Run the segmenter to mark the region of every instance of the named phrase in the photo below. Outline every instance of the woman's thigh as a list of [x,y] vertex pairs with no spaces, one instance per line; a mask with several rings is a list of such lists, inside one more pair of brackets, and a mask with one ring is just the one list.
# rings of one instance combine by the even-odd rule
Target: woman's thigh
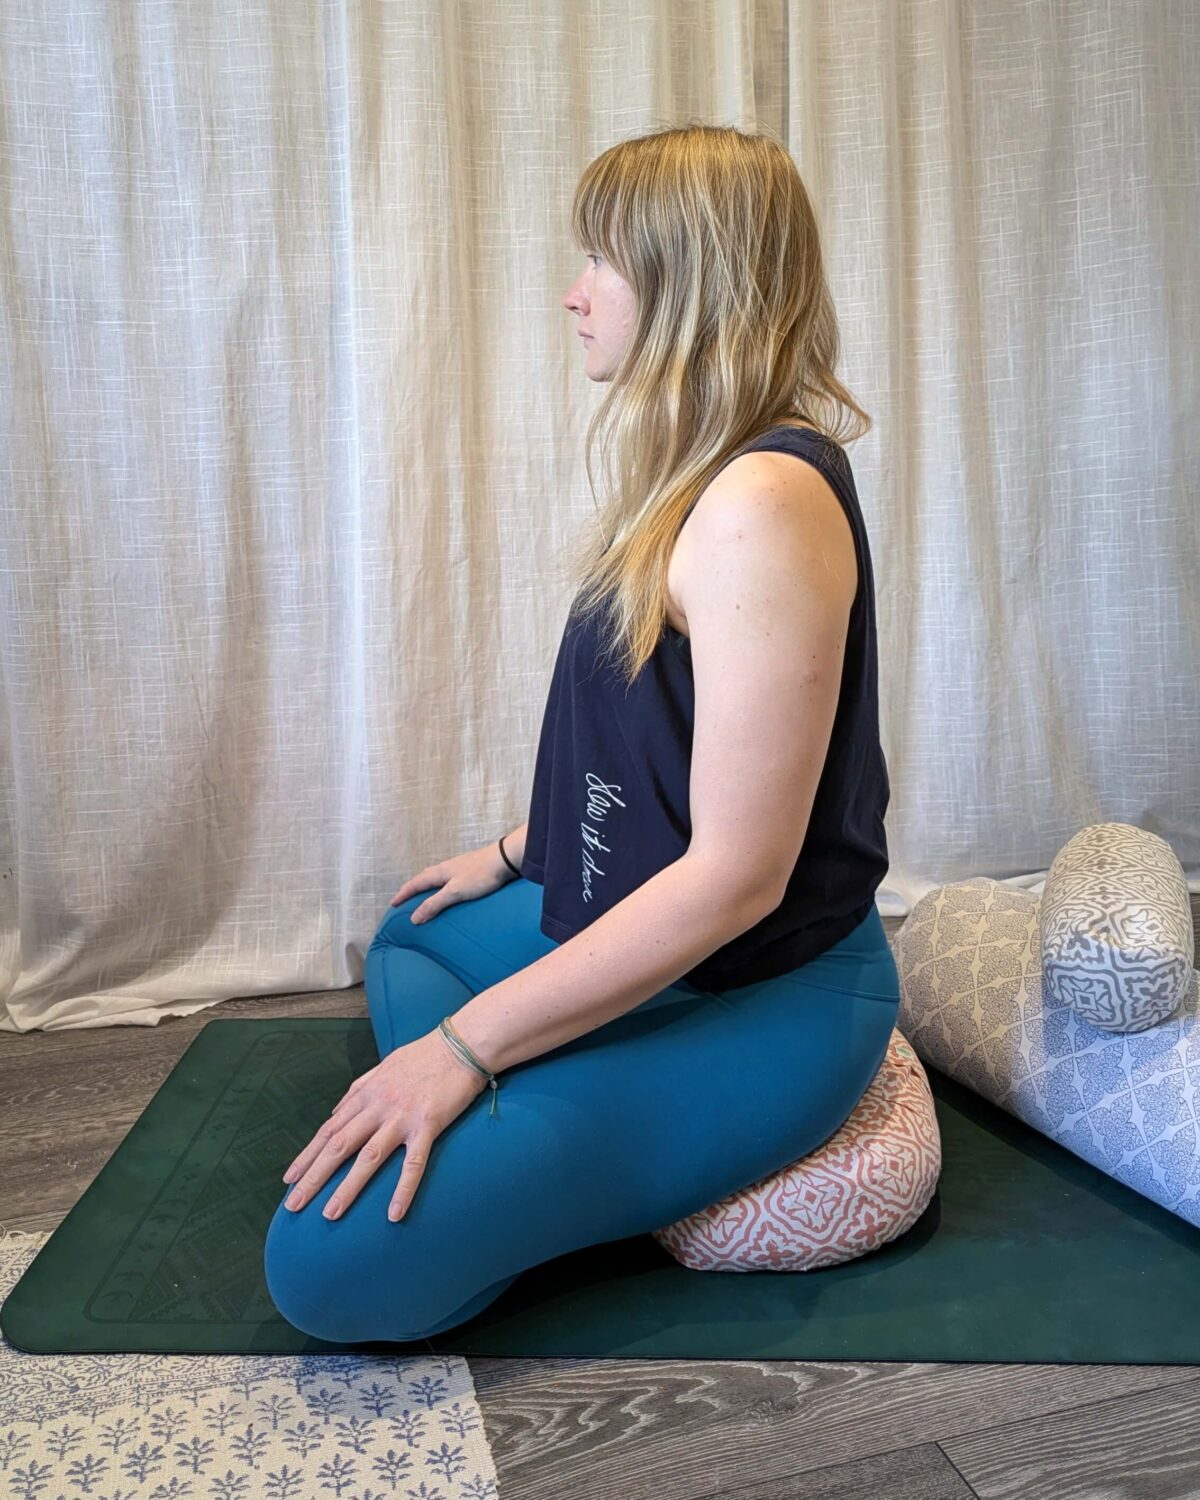
[[[267,1237],[268,1288],[285,1318],[316,1336],[339,1342],[416,1339],[464,1322],[497,1297],[523,1270],[574,1249],[661,1228],[797,1160],[822,1144],[849,1116],[880,1065],[899,1010],[898,976],[875,908],[863,924],[832,950],[789,974],[721,994],[672,985],[629,1012],[503,1073],[494,1118],[487,1089],[436,1140],[415,1198],[402,1222],[387,1221],[386,1208],[402,1166],[403,1145],[387,1158],[340,1220],[323,1220],[321,1210],[353,1162],[347,1159],[298,1214],[278,1207]],[[381,1053],[424,1034],[477,993],[557,946],[538,930],[541,889],[522,879],[479,901],[450,908],[419,928],[390,913],[368,955],[365,987]]]

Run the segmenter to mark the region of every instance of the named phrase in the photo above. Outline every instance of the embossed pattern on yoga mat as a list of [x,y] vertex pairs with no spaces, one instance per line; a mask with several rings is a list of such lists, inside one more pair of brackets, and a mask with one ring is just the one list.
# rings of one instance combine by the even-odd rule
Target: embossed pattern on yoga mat
[[[270,1302],[262,1262],[265,1234],[283,1190],[282,1173],[355,1078],[379,1061],[368,1019],[284,1018],[269,1020],[216,1020],[205,1025],[107,1163],[14,1288],[3,1314],[5,1334],[18,1346],[41,1350],[52,1326],[61,1328],[66,1348],[216,1350],[337,1348],[291,1327]],[[34,1342],[21,1343],[22,1328]]]
[[[261,1272],[262,1245],[270,1215],[264,1217],[261,1193],[249,1189],[271,1174],[278,1180],[291,1157],[289,1120],[294,1118],[307,1080],[329,1073],[326,1058],[314,1069],[313,1052],[322,1048],[322,1038],[282,1029],[255,1040],[212,1105],[181,1158],[150,1205],[118,1249],[84,1311],[89,1320],[128,1323],[174,1321],[260,1322],[275,1315]],[[222,1264],[229,1274],[213,1276]]]

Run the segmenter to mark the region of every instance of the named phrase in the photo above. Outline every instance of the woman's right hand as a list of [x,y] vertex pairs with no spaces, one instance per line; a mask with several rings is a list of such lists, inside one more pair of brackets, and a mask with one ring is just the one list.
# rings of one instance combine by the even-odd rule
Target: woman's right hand
[[403,884],[389,903],[394,908],[416,892],[437,888],[437,893],[419,906],[410,914],[410,919],[416,926],[426,921],[448,906],[486,896],[517,878],[503,860],[496,841],[426,867]]

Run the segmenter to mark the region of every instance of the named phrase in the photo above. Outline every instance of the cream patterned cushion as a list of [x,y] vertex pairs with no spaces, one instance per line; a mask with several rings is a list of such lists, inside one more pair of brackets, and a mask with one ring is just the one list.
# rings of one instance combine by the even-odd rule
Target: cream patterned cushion
[[1133,824],[1090,824],[1065,845],[1050,867],[1041,897],[980,877],[935,887],[918,901],[897,934],[894,948],[901,984],[899,1024],[922,1060],[996,1104],[1102,1171],[1194,1224],[1200,1224],[1200,995],[1194,963],[1194,934],[1185,874],[1169,843]]
[[698,1212],[653,1233],[653,1238],[684,1265],[692,1269],[743,1272],[759,1270],[804,1271],[855,1259],[900,1236],[917,1221],[933,1197],[941,1168],[941,1145],[933,1100],[925,1071],[898,1028],[893,1030],[881,1067],[847,1120],[825,1143],[804,1158]]
[[1051,865],[1040,902],[1039,923],[1044,985],[1055,1002],[1069,1005],[1093,1026],[1111,1032],[1143,1031],[1171,1017],[1185,1001],[1194,979],[1194,931],[1185,874],[1171,846],[1159,836],[1130,824],[1107,823],[1085,827],[1061,849]]

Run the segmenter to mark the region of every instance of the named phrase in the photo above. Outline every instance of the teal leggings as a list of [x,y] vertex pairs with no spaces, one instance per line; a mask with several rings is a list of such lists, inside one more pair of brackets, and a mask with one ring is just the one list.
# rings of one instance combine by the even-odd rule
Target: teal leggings
[[[268,1290],[282,1317],[312,1336],[338,1343],[415,1340],[464,1324],[498,1298],[524,1270],[569,1251],[662,1228],[812,1153],[844,1123],[879,1069],[899,1012],[899,978],[876,906],[854,931],[815,959],[783,975],[718,994],[677,981],[625,1014],[501,1073],[494,1119],[488,1088],[436,1139],[410,1209],[396,1224],[385,1215],[403,1164],[403,1143],[383,1162],[339,1220],[325,1220],[321,1211],[354,1163],[349,1155],[299,1212],[277,1206],[263,1252]],[[380,1057],[422,1036],[473,997],[559,946],[540,932],[541,886],[519,877],[483,899],[452,905],[417,927],[408,920],[428,890],[389,910],[366,955],[363,983]]]

